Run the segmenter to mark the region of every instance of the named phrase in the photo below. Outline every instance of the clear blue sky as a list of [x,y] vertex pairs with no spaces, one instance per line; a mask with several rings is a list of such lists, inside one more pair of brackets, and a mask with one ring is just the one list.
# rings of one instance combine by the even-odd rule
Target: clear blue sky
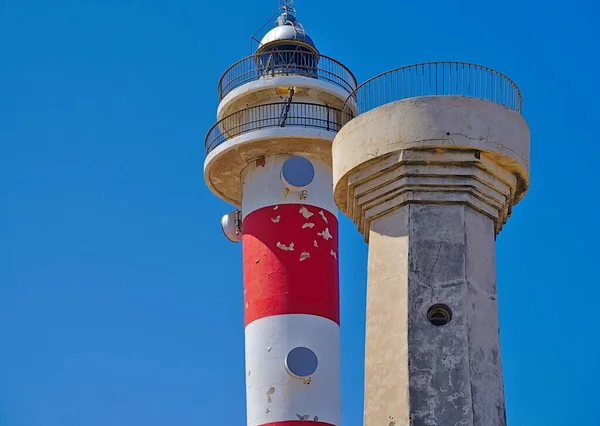
[[[241,247],[227,242],[221,232],[218,219],[232,208],[212,195],[202,182],[203,138],[216,116],[218,78],[230,64],[249,54],[249,37],[275,11],[278,1],[102,0],[0,0],[0,399],[0,426],[132,426],[245,425]],[[349,65],[360,81],[393,67],[432,60],[472,61],[504,72],[519,84],[524,94],[524,114],[532,130],[532,187],[497,240],[497,258],[501,332],[508,419],[510,426],[600,426],[597,390],[600,377],[598,243],[597,160],[599,156],[598,75],[600,44],[596,27],[600,9],[592,0],[552,1],[331,1],[297,0],[298,16],[322,52]],[[341,273],[344,425],[362,426],[364,315],[367,247],[348,218],[341,221]]]

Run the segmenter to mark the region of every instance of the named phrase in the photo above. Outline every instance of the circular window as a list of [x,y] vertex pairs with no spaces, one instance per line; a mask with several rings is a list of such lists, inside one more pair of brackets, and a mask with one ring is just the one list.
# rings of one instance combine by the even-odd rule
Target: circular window
[[451,321],[452,317],[452,312],[450,308],[446,305],[442,304],[437,304],[430,307],[427,313],[427,318],[433,325],[438,326],[442,326],[447,324]]
[[311,375],[316,371],[318,364],[318,360],[316,354],[308,348],[304,347],[296,347],[289,352],[285,360],[285,366],[288,372],[292,375],[299,378],[305,378]]
[[303,190],[313,181],[315,174],[314,165],[307,159],[300,156],[294,156],[287,159],[282,166],[281,175],[282,180],[287,187],[292,190]]

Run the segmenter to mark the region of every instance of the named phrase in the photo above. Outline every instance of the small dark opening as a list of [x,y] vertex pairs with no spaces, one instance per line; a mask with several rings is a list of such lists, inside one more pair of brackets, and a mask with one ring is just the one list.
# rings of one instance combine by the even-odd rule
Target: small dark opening
[[452,313],[450,309],[447,305],[437,304],[430,307],[427,313],[427,318],[433,325],[438,326],[442,326],[447,324],[451,321],[452,317]]

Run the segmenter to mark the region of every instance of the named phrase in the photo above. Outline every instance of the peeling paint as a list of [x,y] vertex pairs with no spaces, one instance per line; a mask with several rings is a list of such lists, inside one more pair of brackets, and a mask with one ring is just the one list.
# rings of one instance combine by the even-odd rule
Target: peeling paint
[[330,252],[331,255],[336,259],[337,259],[337,255],[335,251],[332,249]]
[[318,248],[319,247],[317,242],[315,239],[313,244],[315,248],[316,246]]
[[326,223],[328,223],[328,220],[323,211],[321,210],[319,213],[319,214]]
[[280,242],[277,242],[277,247],[282,250],[285,251],[294,251],[294,243],[292,243],[288,246],[285,245]]
[[271,221],[274,223],[279,223],[280,219],[281,219],[281,215],[279,215],[273,218],[271,218]]
[[272,346],[269,346],[265,348],[267,352],[270,352],[272,348]]
[[299,211],[299,213],[303,215],[303,217],[307,219],[314,215],[315,214],[311,212],[304,206],[302,206]]
[[268,407],[265,412],[265,414],[269,415],[268,414],[270,413],[270,409]]
[[303,261],[309,258],[310,258],[310,253],[306,251],[305,251],[301,253],[300,257],[300,261]]
[[312,228],[316,225],[314,223],[308,222],[302,225],[302,229],[311,228]]
[[310,415],[302,415],[296,414],[296,415],[300,421],[304,421],[309,419],[310,417]]
[[275,205],[273,209],[274,210],[278,210],[279,206],[280,205]]
[[[247,383],[252,385],[252,389],[247,393],[249,404],[248,416],[251,420],[248,426],[269,425],[278,425],[281,421],[281,426],[300,421],[296,414],[309,416],[302,421],[341,426],[339,355],[339,325],[328,319],[311,315],[294,315],[286,318],[280,315],[268,318],[264,321],[255,321],[247,326],[245,335],[251,346],[246,359],[246,371],[252,369],[252,376],[246,378]],[[286,372],[284,360],[290,346],[273,343],[274,338],[281,342],[290,338],[295,339],[299,337],[309,347],[319,354],[319,372],[314,374],[315,381],[296,378]],[[276,390],[271,396],[272,402],[267,404],[266,392],[271,386]],[[306,340],[298,335],[290,330],[304,330]],[[265,353],[264,348],[270,345],[274,345],[270,353]],[[267,408],[271,409],[269,415],[265,413]],[[387,423],[373,426],[388,426]],[[296,264],[302,267],[309,265]],[[255,339],[260,336],[260,340]]]
[[270,402],[271,404],[272,400],[271,396],[275,393],[275,389],[274,387],[270,387],[266,394],[268,401],[269,404]]
[[328,228],[325,228],[325,230],[319,233],[317,233],[317,235],[322,237],[323,239],[328,240],[332,238],[333,238]]

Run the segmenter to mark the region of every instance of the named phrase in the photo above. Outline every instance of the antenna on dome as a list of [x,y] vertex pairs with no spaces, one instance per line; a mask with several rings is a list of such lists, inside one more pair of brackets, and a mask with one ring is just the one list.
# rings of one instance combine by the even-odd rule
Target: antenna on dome
[[260,40],[256,37],[272,20],[274,18],[279,15],[275,22],[276,26],[291,25],[295,27],[303,28],[297,20],[296,16],[296,12],[294,4],[294,0],[279,0],[279,7],[275,13],[270,17],[268,21],[259,28],[251,37],[251,43],[250,50],[253,51],[255,50],[254,45],[255,41],[260,47]]
[[280,0],[280,7],[279,9],[283,11],[283,14],[295,17],[296,13],[294,5],[294,0]]

